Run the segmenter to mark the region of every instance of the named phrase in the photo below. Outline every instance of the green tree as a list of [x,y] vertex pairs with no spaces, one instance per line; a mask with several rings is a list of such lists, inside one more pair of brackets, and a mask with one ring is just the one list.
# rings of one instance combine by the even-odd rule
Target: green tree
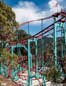
[[[15,19],[15,14],[12,10],[12,8],[6,5],[0,1],[0,35],[2,40],[7,40],[7,38],[10,39],[14,37],[14,26],[15,28],[18,24]],[[7,36],[7,37],[6,38],[6,36]]]
[[30,34],[26,34],[28,33],[22,29],[20,30],[16,30],[15,35],[16,33],[17,39],[22,40],[24,40],[31,36]]

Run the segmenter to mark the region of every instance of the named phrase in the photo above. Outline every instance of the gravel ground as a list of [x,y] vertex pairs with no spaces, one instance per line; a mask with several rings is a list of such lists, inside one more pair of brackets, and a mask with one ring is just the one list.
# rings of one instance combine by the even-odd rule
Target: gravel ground
[[13,82],[12,81],[12,80],[8,78],[4,78],[6,77],[0,75],[0,86],[16,86],[18,85]]
[[[4,78],[6,77],[0,75],[0,86],[19,86],[13,82],[12,81],[12,80],[8,78]],[[66,86],[66,84],[62,84],[61,82],[61,84],[55,83],[51,83],[51,85],[46,85],[49,86]]]

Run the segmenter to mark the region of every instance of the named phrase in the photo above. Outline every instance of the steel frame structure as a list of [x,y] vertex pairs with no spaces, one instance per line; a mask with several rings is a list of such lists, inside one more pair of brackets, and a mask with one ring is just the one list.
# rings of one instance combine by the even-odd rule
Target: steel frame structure
[[[58,62],[57,47],[57,29],[58,27],[61,28],[61,32],[62,30],[61,34],[62,32],[64,37],[64,43],[65,41],[64,45],[66,45],[66,28],[65,23],[66,13],[65,12],[61,12],[56,14],[55,14],[49,17],[36,20],[28,21],[20,25],[19,27],[23,25],[28,24],[31,22],[37,21],[41,21],[41,22],[46,19],[51,18],[55,19],[54,20],[54,23],[53,23],[49,26],[48,27],[43,29],[39,32],[29,38],[24,40],[25,41],[19,41],[20,44],[15,45],[11,45],[11,53],[13,56],[14,52],[14,48],[22,47],[26,48],[24,49],[27,50],[28,54],[28,75],[27,86],[32,86],[32,78],[35,78],[33,77],[37,78],[41,78],[43,82],[42,85],[42,86],[46,86],[46,80],[45,76],[39,73],[38,68],[39,70],[38,65],[38,47],[37,49],[38,42],[37,44],[38,36],[39,38],[42,34],[42,41],[41,39],[42,43],[42,69],[43,67],[42,72],[44,69],[44,60],[43,56],[44,50],[44,42],[43,38],[44,34],[52,30],[53,30],[53,42],[54,56],[55,67],[58,68]],[[36,58],[35,56],[36,61],[35,68],[35,73],[36,74],[32,75],[32,70],[31,72],[32,66],[32,59],[31,46],[30,47],[31,42],[34,42],[36,47],[35,48],[36,53],[35,51],[36,56],[35,54]],[[17,72],[22,71],[21,67],[18,65],[18,70],[17,71],[13,69],[12,70],[12,79],[14,82],[14,78]],[[4,64],[5,69],[4,73],[6,77],[7,75],[7,68]],[[0,63],[0,74],[2,74],[2,71],[1,71],[3,67],[2,66]],[[63,52],[63,48],[62,50],[62,57],[60,58],[63,58],[65,53],[66,53],[66,51],[64,54]],[[25,45],[24,45],[27,41],[28,47],[27,49]],[[57,17],[61,15],[61,18],[60,19],[56,19],[59,18]],[[64,19],[64,21],[61,20]],[[20,67],[20,71],[19,69]],[[29,28],[29,25],[28,26]],[[29,30],[28,31],[29,33]]]

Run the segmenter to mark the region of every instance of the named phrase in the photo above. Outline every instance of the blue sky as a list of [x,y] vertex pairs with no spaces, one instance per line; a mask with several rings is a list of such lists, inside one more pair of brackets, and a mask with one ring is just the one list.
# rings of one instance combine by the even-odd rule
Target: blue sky
[[[65,4],[66,0],[4,0],[4,1],[7,5],[11,6],[16,15],[16,19],[20,24],[26,21],[37,19],[46,17],[51,15],[56,12],[57,12],[57,8],[59,12],[61,9],[61,8],[65,8],[66,2]],[[31,33],[34,33],[32,34],[36,33],[41,30],[41,27],[40,22],[33,22],[35,23],[31,23],[30,26],[32,29],[30,29]],[[53,22],[52,20],[47,20],[49,21],[44,21],[43,27],[44,26],[45,27],[49,25],[49,24]],[[58,4],[58,5],[56,8],[55,5]],[[22,28],[27,29],[25,27]],[[37,29],[38,27],[38,31]]]
[[34,2],[38,7],[42,8],[46,8],[47,6],[47,4],[49,0],[17,0],[13,0],[13,3],[12,0],[4,0],[6,4],[7,4],[12,7],[18,4],[19,1],[20,1],[24,2],[22,1]]

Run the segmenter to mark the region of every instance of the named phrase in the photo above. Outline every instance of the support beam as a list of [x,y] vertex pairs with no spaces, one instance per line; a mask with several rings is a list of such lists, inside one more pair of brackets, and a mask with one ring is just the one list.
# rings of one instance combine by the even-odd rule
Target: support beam
[[30,48],[30,44],[31,40],[28,40],[28,86],[31,86],[32,85],[31,81],[32,83],[31,77],[32,75],[31,74],[32,62],[32,57]]
[[54,17],[54,29],[53,34],[54,34],[53,38],[54,44],[54,58],[55,66],[56,68],[58,66],[57,57],[58,59],[57,54],[57,33],[56,32],[57,28],[57,24],[55,23],[56,21],[56,17]]

